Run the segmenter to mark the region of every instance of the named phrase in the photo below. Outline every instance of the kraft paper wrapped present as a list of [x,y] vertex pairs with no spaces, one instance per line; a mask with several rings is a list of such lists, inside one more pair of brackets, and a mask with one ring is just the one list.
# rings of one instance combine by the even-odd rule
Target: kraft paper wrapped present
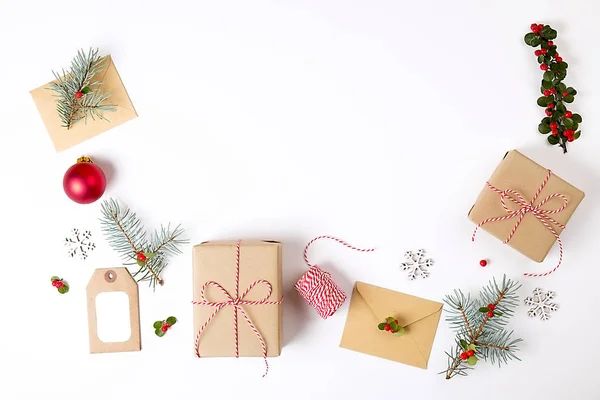
[[[583,192],[516,150],[512,150],[507,153],[488,181],[468,214],[470,220],[488,232],[536,262],[542,262],[547,255],[571,217],[585,196]],[[562,258],[562,242],[559,241],[561,253]]]
[[[340,346],[352,350],[401,363],[421,368],[426,370],[442,311],[442,303],[421,298],[360,282],[356,282],[351,299],[347,318]],[[406,330],[403,336],[395,336],[389,333],[378,329],[378,325],[390,316],[398,320],[398,324]]]
[[[197,357],[274,357],[280,355],[282,347],[282,299],[283,293],[281,244],[277,242],[244,240],[239,242],[235,241],[218,241],[201,243],[193,248],[194,325],[196,353]],[[234,306],[237,298],[239,305]],[[236,289],[236,281],[240,282]]]
[[98,135],[137,117],[136,111],[122,82],[110,54],[107,58],[105,70],[94,77],[93,81],[102,83],[101,89],[111,94],[107,102],[116,107],[115,111],[107,112],[103,114],[106,120],[88,118],[87,121],[82,120],[78,121],[69,129],[64,128],[57,112],[55,92],[48,90],[49,84],[44,85],[30,92],[56,151],[60,152]]

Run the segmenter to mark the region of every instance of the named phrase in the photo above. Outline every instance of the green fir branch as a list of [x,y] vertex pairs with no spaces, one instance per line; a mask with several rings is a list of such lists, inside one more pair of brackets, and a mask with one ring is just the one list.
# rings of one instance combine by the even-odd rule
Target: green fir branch
[[82,50],[78,51],[77,55],[72,61],[69,71],[62,70],[62,75],[53,71],[56,81],[51,83],[48,89],[54,91],[57,104],[56,108],[64,128],[70,129],[74,123],[82,119],[87,122],[87,118],[107,120],[104,116],[103,112],[116,110],[116,106],[105,104],[111,95],[101,90],[102,82],[92,80],[93,78],[106,68],[107,57],[99,57],[97,49],[90,49],[87,53]]
[[456,348],[452,347],[450,352],[446,352],[448,359],[447,369],[443,372],[448,380],[457,375],[466,376],[468,370],[475,366],[479,359],[488,360],[493,364],[507,363],[511,360],[521,360],[517,357],[518,345],[523,339],[513,337],[513,331],[507,331],[505,327],[518,305],[518,298],[516,294],[521,285],[505,276],[499,284],[494,278],[480,293],[479,300],[476,302],[459,290],[455,290],[453,294],[447,296],[444,300],[446,304],[447,320],[456,333]]
[[[140,219],[126,207],[122,207],[117,201],[111,198],[103,202],[101,206],[102,217],[100,219],[102,226],[102,231],[111,247],[121,255],[125,265],[138,265],[138,269],[133,275],[138,282],[148,281],[150,286],[155,288],[156,284],[164,285],[161,275],[167,264],[167,257],[181,254],[180,246],[189,242],[180,238],[185,232],[179,225],[172,230],[170,224],[166,227],[162,226],[148,238]],[[143,260],[138,259],[143,254]]]

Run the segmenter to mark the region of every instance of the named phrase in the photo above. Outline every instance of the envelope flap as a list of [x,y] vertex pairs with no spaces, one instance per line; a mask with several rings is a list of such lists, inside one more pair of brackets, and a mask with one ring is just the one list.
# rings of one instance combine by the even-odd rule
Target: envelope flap
[[356,288],[358,292],[370,308],[378,321],[384,321],[386,317],[391,316],[395,317],[398,321],[399,325],[405,327],[430,316],[435,313],[439,312],[442,308],[442,304],[437,302],[398,292],[361,282],[356,282]]

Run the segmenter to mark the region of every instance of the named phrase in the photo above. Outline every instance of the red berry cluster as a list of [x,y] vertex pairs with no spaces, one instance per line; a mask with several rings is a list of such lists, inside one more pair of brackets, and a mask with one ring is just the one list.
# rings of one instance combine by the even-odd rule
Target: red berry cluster
[[470,357],[473,357],[475,353],[474,350],[469,350],[465,352],[462,352],[460,356],[460,357],[462,360],[466,360]]
[[387,317],[385,322],[381,323],[378,325],[378,329],[384,331],[389,332],[395,335],[395,336],[399,336],[403,335],[405,331],[403,327],[399,325],[398,320],[393,317]]
[[68,292],[69,291],[69,287],[64,281],[64,280],[56,276],[51,277],[52,286],[55,287],[58,291],[59,293],[64,294]]
[[137,260],[141,262],[145,262],[147,259],[146,255],[142,252],[140,251],[137,255]]
[[160,321],[156,321],[153,325],[153,326],[155,330],[155,334],[160,337],[164,336],[164,335],[177,321],[176,317],[171,316],[170,318],[169,316],[166,320]]
[[486,314],[487,318],[492,318],[495,316],[500,316],[503,314],[494,310],[496,309],[496,304],[489,304],[485,307],[482,307],[478,310],[481,312]]
[[566,86],[563,81],[567,75],[568,65],[559,54],[553,40],[557,37],[557,32],[548,25],[533,23],[531,27],[531,32],[525,35],[524,42],[533,47],[539,47],[534,53],[544,74],[540,89],[543,96],[537,99],[538,105],[545,108],[546,116],[538,127],[539,132],[543,134],[551,133],[546,140],[553,145],[559,144],[566,154],[567,148],[567,142],[572,142],[580,137],[581,133],[578,129],[582,119],[579,114],[573,114],[565,105],[573,102],[577,92],[574,88]]

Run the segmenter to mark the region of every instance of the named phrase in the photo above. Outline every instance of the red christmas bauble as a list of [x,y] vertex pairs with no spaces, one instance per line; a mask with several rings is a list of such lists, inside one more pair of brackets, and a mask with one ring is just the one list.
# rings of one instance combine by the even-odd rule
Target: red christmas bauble
[[80,204],[89,204],[94,202],[102,196],[106,188],[106,178],[102,170],[87,157],[83,157],[78,159],[76,164],[70,167],[66,172],[63,179],[63,187],[66,194],[73,201]]

